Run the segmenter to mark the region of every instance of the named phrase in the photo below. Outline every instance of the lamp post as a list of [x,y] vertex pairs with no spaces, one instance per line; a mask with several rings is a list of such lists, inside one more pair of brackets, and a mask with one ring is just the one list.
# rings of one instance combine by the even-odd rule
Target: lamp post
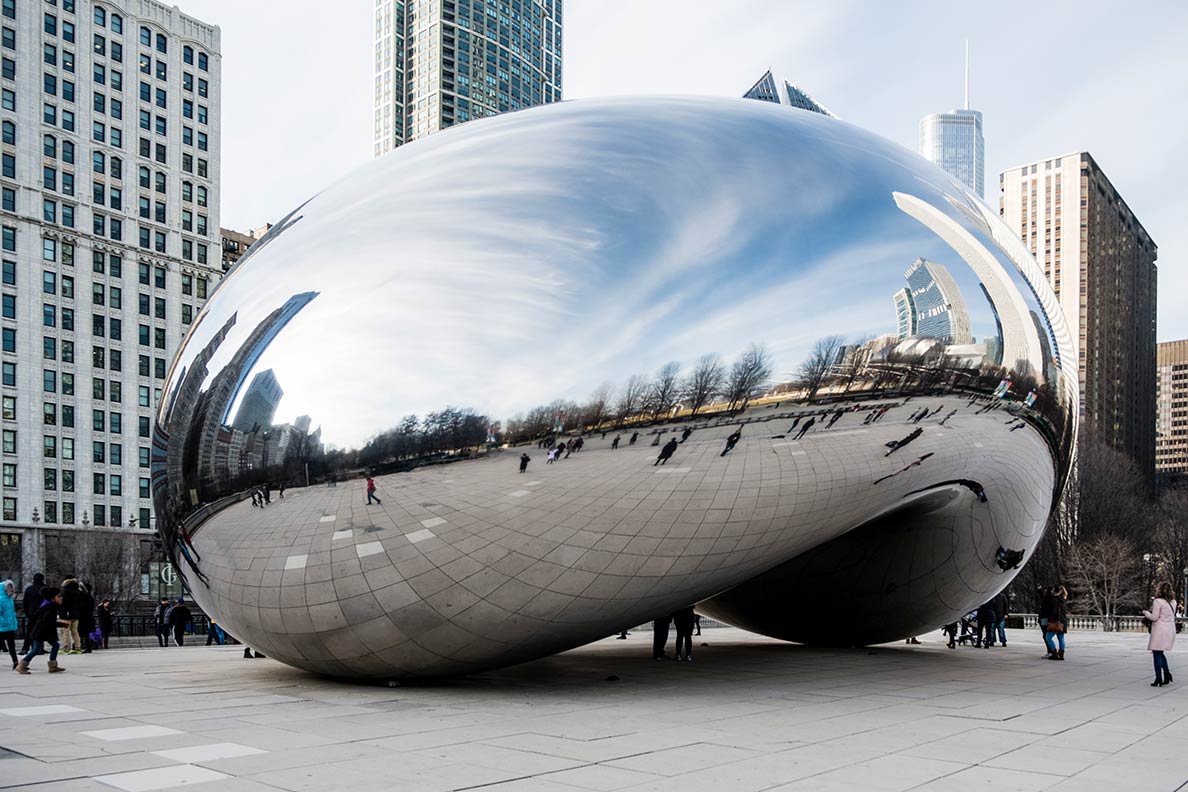
[[1183,598],[1181,599],[1181,603],[1188,607],[1188,597],[1188,567],[1186,567],[1182,570],[1184,583],[1183,592]]
[[1152,561],[1153,557],[1150,553],[1143,554],[1143,561],[1147,564],[1147,573],[1148,571],[1146,589],[1148,595],[1146,600],[1151,601],[1151,592],[1153,573],[1153,565]]

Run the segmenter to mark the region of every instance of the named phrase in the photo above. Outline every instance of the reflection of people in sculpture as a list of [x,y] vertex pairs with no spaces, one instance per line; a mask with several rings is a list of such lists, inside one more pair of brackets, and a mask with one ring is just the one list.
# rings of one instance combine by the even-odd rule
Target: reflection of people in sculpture
[[611,446],[612,449],[617,449],[622,435],[616,435],[613,440]]
[[787,433],[792,433],[796,428],[799,423],[801,416],[797,415],[794,419],[792,424]]
[[526,470],[531,459],[527,453],[522,453],[519,463],[519,473],[523,474]]
[[732,434],[728,436],[724,450],[719,455],[723,457],[727,455],[739,441],[741,438],[741,432],[742,426],[740,425]]
[[677,440],[674,438],[663,446],[657,459],[654,463],[654,466],[665,464],[677,449],[679,444]]
[[934,455],[934,452],[930,452],[923,455],[894,473],[881,477],[872,483],[877,484],[884,480],[891,478],[909,470],[922,464],[922,462]]
[[546,465],[551,464],[555,461],[557,454],[557,448],[550,447],[547,453],[546,461]]
[[844,414],[844,410],[840,408],[834,412],[829,421],[826,428],[831,428],[840,418]]
[[944,425],[957,411],[957,409],[952,409],[939,423],[939,425]]
[[917,428],[900,440],[887,443],[886,446],[891,449],[884,456],[889,456],[896,451],[910,443],[922,434],[923,429]]
[[802,438],[816,422],[816,418],[809,418],[801,427],[795,439],[798,440]]
[[373,501],[379,505],[383,502],[375,495],[376,487],[374,480],[370,476],[366,479],[367,497],[367,505],[370,505]]
[[683,430],[680,442],[682,443],[686,441],[691,434],[693,433],[693,429],[691,427],[687,427]]
[[632,433],[632,435],[629,441],[629,446],[634,445],[637,440],[639,435],[638,431]]

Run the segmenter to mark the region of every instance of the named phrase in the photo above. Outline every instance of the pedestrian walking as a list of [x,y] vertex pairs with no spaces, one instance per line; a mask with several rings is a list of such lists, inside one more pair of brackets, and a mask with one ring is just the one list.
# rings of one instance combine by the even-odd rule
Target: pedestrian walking
[[546,458],[546,465],[551,464],[555,461],[557,453],[556,448],[550,447],[547,453]]
[[629,441],[629,446],[633,446],[636,442],[639,436],[639,431],[634,431]]
[[526,453],[522,453],[519,462],[519,473],[523,474],[526,470],[530,461],[531,461],[531,457]]
[[994,599],[994,616],[995,620],[994,624],[999,644],[1005,648],[1007,645],[1007,641],[1005,629],[1006,620],[1009,614],[1009,598],[1005,591],[999,593]]
[[278,497],[282,500],[284,497],[284,492],[287,486],[283,483],[278,485]]
[[109,649],[109,640],[113,627],[113,617],[111,611],[111,600],[105,599],[97,606],[96,615],[97,626],[100,633],[100,648],[105,649]]
[[16,671],[21,674],[29,674],[29,665],[38,654],[42,653],[45,647],[49,646],[48,670],[51,674],[65,670],[56,662],[60,644],[58,637],[58,629],[69,624],[59,619],[59,609],[63,602],[62,591],[54,587],[45,587],[40,591],[43,599],[34,615],[30,617],[31,649],[17,664]]
[[613,450],[618,448],[621,437],[621,435],[617,435],[612,439],[611,449]]
[[250,494],[251,501],[253,507],[259,507],[262,505],[260,499],[259,494],[257,490],[253,489]]
[[692,647],[692,638],[695,621],[694,607],[690,605],[677,611],[672,615],[677,634],[675,656],[678,661],[692,662],[693,658]]
[[190,624],[192,620],[192,615],[190,610],[185,604],[184,598],[178,597],[176,604],[169,610],[169,625],[172,630],[175,645],[179,647],[184,646],[184,641],[186,629]]
[[1143,610],[1142,615],[1150,624],[1150,633],[1148,647],[1153,657],[1155,680],[1150,686],[1158,687],[1170,684],[1173,680],[1165,653],[1174,647],[1176,631],[1175,617],[1177,604],[1171,584],[1165,581],[1158,584],[1155,597],[1150,610]]
[[742,426],[740,425],[733,433],[729,435],[726,441],[726,446],[719,456],[723,457],[727,455],[735,446],[741,438],[741,432]]
[[376,487],[373,477],[368,476],[366,480],[367,501],[367,505],[370,505],[373,501],[378,504],[382,504],[382,501],[375,495]]
[[208,624],[206,647],[216,643],[220,646],[224,645],[224,633],[213,618],[210,618]]
[[89,587],[85,582],[79,581],[78,629],[82,646],[81,653],[91,653],[95,643],[91,640],[91,635],[95,630],[95,610],[96,604]]
[[669,624],[672,619],[672,614],[653,620],[653,660],[667,660],[666,647],[669,631]]
[[170,606],[169,600],[165,597],[161,597],[154,613],[156,633],[160,649],[168,646],[168,626],[166,617]]
[[1068,594],[1066,589],[1062,586],[1053,586],[1049,591],[1045,599],[1041,604],[1041,623],[1044,628],[1044,639],[1048,652],[1047,659],[1063,661],[1065,652],[1065,635],[1067,623],[1065,606]]
[[10,580],[4,580],[0,590],[0,650],[7,650],[11,657],[14,670],[19,662],[16,650],[16,637],[18,625],[15,598],[15,584]]
[[697,636],[701,636],[701,615],[696,613],[694,615],[694,622],[696,631],[695,634]]
[[816,418],[809,418],[801,427],[795,439],[798,440],[802,438],[816,422]]
[[58,618],[66,624],[61,630],[59,640],[63,654],[79,654],[83,651],[79,631],[80,616],[83,606],[83,600],[77,579],[69,578],[63,582],[61,591],[62,601],[61,606],[58,610]]
[[31,630],[33,616],[42,601],[41,590],[45,584],[43,574],[39,572],[34,574],[33,583],[24,589],[22,601],[22,612],[26,620],[24,640],[21,649],[21,654],[27,653],[32,642],[30,630]]
[[679,444],[677,440],[674,438],[669,440],[662,448],[659,455],[653,465],[664,465],[677,449]]
[[995,609],[995,604],[993,599],[978,607],[976,616],[978,625],[978,638],[975,646],[986,648],[994,647]]

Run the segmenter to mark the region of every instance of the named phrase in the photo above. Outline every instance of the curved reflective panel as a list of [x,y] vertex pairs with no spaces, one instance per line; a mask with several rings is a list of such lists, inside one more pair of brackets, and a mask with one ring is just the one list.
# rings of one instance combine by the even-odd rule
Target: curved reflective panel
[[1075,351],[1052,296],[1031,258],[995,215],[951,178],[908,151],[836,119],[759,102],[709,98],[650,98],[567,102],[466,124],[396,150],[308,200],[258,242],[220,284],[173,363],[154,439],[154,495],[161,527],[195,599],[230,632],[284,662],[323,673],[377,679],[453,674],[510,664],[572,647],[690,604],[770,635],[817,642],[890,640],[944,623],[1003,589],[1036,544],[1065,476],[1076,425]]

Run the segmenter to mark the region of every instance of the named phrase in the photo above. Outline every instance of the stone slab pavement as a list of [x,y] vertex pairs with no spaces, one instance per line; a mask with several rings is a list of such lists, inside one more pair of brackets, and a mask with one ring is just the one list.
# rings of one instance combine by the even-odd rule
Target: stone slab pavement
[[[844,650],[809,649],[722,627],[697,638],[695,663],[654,662],[649,632],[607,639],[560,655],[496,672],[416,687],[365,686],[317,677],[267,659],[245,660],[239,647],[124,649],[61,658],[67,673],[49,676],[43,657],[34,661],[34,674],[0,676],[0,789],[153,791],[193,784],[212,790],[463,790],[545,792],[600,790],[749,792],[753,790],[1142,790],[1154,792],[1188,788],[1188,668],[1172,686],[1154,689],[1144,635],[1071,633],[1065,663],[1045,661],[1038,632],[1011,632],[1007,648],[948,650],[939,633],[922,637],[923,644]],[[1173,673],[1179,672],[1179,654],[1169,655]]]

